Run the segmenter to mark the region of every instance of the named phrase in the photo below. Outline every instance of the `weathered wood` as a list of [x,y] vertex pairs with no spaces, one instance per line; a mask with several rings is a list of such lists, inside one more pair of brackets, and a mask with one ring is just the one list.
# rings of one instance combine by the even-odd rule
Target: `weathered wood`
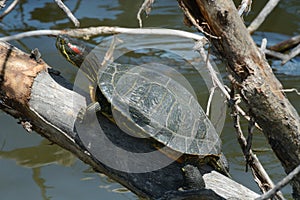
[[[282,90],[282,86],[273,73],[263,54],[258,49],[239,16],[234,4],[231,0],[179,0],[179,2],[184,2],[187,6],[195,19],[199,19],[199,25],[205,24],[204,30],[215,36],[220,37],[220,39],[211,39],[218,52],[226,61],[228,70],[234,77],[236,81],[234,84],[238,92],[240,93],[249,109],[250,113],[262,129],[273,150],[281,162],[287,173],[300,164],[300,119],[297,112],[288,100]],[[292,182],[295,198],[300,198],[300,174]]]
[[[205,181],[206,185],[206,187],[214,191],[218,194],[225,198],[225,199],[234,198],[233,194],[236,194],[240,198],[244,200],[249,199],[253,200],[259,196],[257,193],[250,191],[244,187],[241,187],[241,185],[237,183],[226,177],[220,176],[220,174],[215,172],[216,171],[213,171],[209,173],[204,175],[203,177]],[[223,187],[219,187],[218,188],[218,186],[223,185]]]
[[[186,191],[181,192],[178,189],[188,186],[182,172],[183,163],[174,162],[164,168],[154,171],[146,173],[126,173],[108,167],[104,164],[98,161],[82,147],[73,129],[76,122],[76,118],[77,114],[81,108],[86,107],[86,102],[83,96],[65,87],[72,88],[58,75],[52,74],[52,78],[48,72],[49,67],[43,61],[37,62],[21,51],[5,43],[0,43],[0,61],[2,64],[0,67],[2,77],[1,84],[1,108],[6,112],[15,117],[32,125],[31,129],[71,152],[83,161],[91,166],[98,172],[102,172],[123,185],[139,196],[148,199],[159,199],[157,198],[169,199],[172,197],[171,193],[176,194],[180,199],[197,196],[197,199],[204,198],[209,194],[213,194],[220,199],[229,197],[243,198],[245,193],[250,197],[255,197],[258,195],[246,188],[216,172],[205,174],[204,178],[207,183],[206,188],[212,190]],[[114,140],[125,148],[130,148],[136,151],[144,150],[149,151],[154,148],[148,141],[141,144],[137,143],[132,138],[128,143],[128,136],[123,136],[125,134],[107,119],[100,116],[100,120],[104,124],[103,130],[111,140]],[[96,140],[100,133],[93,133],[89,127],[82,127],[86,129],[86,134],[90,137],[96,136]],[[27,84],[20,84],[15,80],[20,81],[27,80]],[[245,192],[239,193],[235,192],[238,190]],[[226,193],[224,191],[225,186],[227,186]],[[89,124],[94,124],[91,120]]]

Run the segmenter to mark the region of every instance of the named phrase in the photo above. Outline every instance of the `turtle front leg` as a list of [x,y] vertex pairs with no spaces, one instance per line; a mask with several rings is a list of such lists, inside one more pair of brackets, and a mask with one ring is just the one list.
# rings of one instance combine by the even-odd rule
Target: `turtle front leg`
[[210,199],[219,200],[224,199],[213,191],[205,188],[205,183],[201,173],[200,174],[199,168],[195,166],[190,164],[186,164],[182,169],[184,180],[184,184],[183,188],[180,188],[176,191],[169,191],[165,192],[159,200],[174,199]]
[[184,176],[185,184],[187,185],[183,188],[186,189],[190,189],[194,190],[201,189],[205,188],[205,183],[201,173],[200,172],[198,168],[198,167],[188,164],[182,168],[182,169]]
[[98,112],[101,111],[101,107],[99,103],[97,102],[96,97],[96,85],[91,82],[88,87],[89,88],[89,92],[92,103],[90,104],[85,108],[80,109],[79,114],[78,112],[77,118],[78,118],[80,123],[82,123],[86,118],[88,119],[94,115]]

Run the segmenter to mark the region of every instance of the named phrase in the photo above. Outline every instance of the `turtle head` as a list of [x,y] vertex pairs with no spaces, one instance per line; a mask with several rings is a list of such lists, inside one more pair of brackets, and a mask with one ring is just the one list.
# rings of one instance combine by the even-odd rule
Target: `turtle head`
[[87,53],[86,46],[81,42],[80,41],[70,37],[66,35],[59,35],[58,37],[57,35],[56,46],[57,48],[60,52],[69,62],[78,67],[80,67]]

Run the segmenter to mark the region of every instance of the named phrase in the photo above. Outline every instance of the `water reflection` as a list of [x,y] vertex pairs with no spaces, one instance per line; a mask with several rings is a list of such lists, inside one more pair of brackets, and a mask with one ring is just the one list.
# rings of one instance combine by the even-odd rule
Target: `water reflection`
[[14,149],[10,151],[6,151],[0,150],[0,158],[10,160],[16,161],[16,164],[23,167],[32,169],[32,178],[35,183],[40,189],[42,197],[45,200],[51,199],[51,197],[47,197],[46,192],[48,188],[52,188],[45,184],[46,180],[43,177],[41,171],[44,166],[49,165],[54,163],[60,165],[67,167],[73,165],[76,159],[74,155],[58,146],[53,144],[49,144],[49,140],[43,140],[40,144],[36,146],[27,147]]
[[57,4],[48,2],[46,3],[45,3],[43,7],[39,7],[30,12],[32,21],[33,20],[36,20],[42,23],[52,23],[61,20],[65,19],[65,14],[60,8],[59,10]]
[[41,195],[43,200],[50,200],[51,198],[52,197],[47,197],[46,193],[47,189],[48,188],[52,188],[50,187],[45,185],[45,179],[41,177],[41,167],[35,167],[37,168],[32,168],[33,173],[32,177],[37,186],[39,187],[41,191]]

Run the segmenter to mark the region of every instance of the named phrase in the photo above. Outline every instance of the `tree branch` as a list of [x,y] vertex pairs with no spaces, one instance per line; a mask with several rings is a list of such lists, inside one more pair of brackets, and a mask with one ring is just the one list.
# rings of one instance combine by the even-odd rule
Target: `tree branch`
[[[265,59],[263,54],[259,51],[239,15],[232,1],[228,0],[200,1],[202,0],[179,0],[180,3],[193,4],[193,6],[188,6],[195,19],[202,17],[210,27],[211,34],[222,38],[220,39],[210,39],[221,56],[226,61],[227,69],[235,80],[234,85],[241,95],[245,103],[249,109],[249,112],[262,129],[269,143],[285,169],[286,173],[292,171],[300,162],[300,118],[297,112],[282,92],[282,86],[272,72],[271,68]],[[294,195],[300,195],[300,176],[298,175],[293,179],[292,183],[294,191]]]
[[286,177],[276,184],[276,186],[274,187],[266,193],[255,199],[256,200],[266,200],[272,198],[276,193],[278,191],[286,185],[294,178],[300,173],[300,165],[298,165],[294,170],[289,173]]
[[172,29],[149,28],[142,29],[138,28],[131,28],[113,27],[102,26],[98,27],[93,27],[77,29],[57,30],[41,30],[31,31],[25,32],[10,36],[2,37],[1,36],[0,41],[4,41],[17,40],[27,37],[38,36],[48,35],[55,36],[65,34],[74,37],[78,37],[88,38],[92,36],[107,34],[116,34],[120,33],[131,34],[145,34],[162,35],[166,35],[175,36],[193,39],[196,40],[202,40],[204,37],[196,34],[184,31]]
[[0,20],[1,20],[8,14],[12,11],[19,2],[19,0],[14,0],[9,6],[0,16]]
[[263,23],[265,19],[272,11],[277,5],[278,4],[280,0],[269,0],[268,2],[258,15],[247,28],[250,33],[252,33]]
[[151,11],[151,7],[154,2],[154,0],[144,0],[144,1],[137,14],[137,20],[138,18],[140,28],[142,28],[142,23],[141,14],[143,10],[144,10],[147,15],[149,15]]
[[80,26],[80,22],[79,21],[73,14],[67,6],[60,0],[55,0],[55,1],[60,8],[65,12],[70,20],[74,23],[75,27],[79,27]]

